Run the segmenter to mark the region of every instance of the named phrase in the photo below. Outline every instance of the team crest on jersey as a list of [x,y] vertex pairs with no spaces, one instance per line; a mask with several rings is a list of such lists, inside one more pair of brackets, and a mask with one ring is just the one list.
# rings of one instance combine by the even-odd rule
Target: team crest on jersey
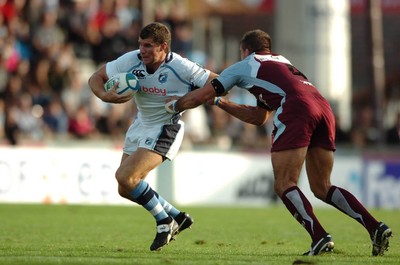
[[158,79],[160,83],[164,83],[167,82],[168,76],[168,74],[166,73],[160,73],[159,77]]
[[146,137],[145,144],[146,145],[151,146],[154,140],[154,139],[148,137],[147,139]]

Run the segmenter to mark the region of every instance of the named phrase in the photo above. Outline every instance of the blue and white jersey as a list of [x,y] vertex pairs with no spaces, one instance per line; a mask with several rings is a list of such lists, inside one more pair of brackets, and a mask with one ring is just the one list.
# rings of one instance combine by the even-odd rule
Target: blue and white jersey
[[126,72],[130,72],[136,75],[139,80],[140,90],[136,93],[134,97],[138,110],[137,118],[146,126],[156,125],[162,123],[168,123],[171,119],[173,114],[170,114],[165,111],[165,100],[172,96],[182,96],[196,88],[204,86],[211,72],[205,69],[201,66],[173,52],[167,54],[167,58],[153,74],[149,74],[146,70],[146,66],[142,61],[140,55],[139,50],[135,50],[127,53],[113,61],[106,63],[106,71],[109,78],[118,73]]

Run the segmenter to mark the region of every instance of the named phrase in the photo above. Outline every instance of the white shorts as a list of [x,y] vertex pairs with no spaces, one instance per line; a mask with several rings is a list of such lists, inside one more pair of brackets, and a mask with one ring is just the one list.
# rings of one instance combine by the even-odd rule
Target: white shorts
[[171,160],[176,156],[183,140],[184,132],[184,121],[179,120],[174,123],[161,124],[152,126],[144,126],[137,118],[129,128],[126,134],[123,152],[129,155],[133,153],[139,148],[144,148],[155,152]]

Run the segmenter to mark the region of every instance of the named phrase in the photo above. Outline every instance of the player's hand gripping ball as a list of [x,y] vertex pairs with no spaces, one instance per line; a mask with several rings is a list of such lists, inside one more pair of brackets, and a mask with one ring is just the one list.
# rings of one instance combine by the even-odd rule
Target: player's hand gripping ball
[[137,78],[134,74],[130,73],[119,73],[110,78],[109,79],[104,85],[105,90],[107,91],[113,88],[114,84],[118,82],[119,82],[116,92],[120,95],[124,95],[128,93],[130,93],[135,94],[139,89],[140,88],[138,79]]

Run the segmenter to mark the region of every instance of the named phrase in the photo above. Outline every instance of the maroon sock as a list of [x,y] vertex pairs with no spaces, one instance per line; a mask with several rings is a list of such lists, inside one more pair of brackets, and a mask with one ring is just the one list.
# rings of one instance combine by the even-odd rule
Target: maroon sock
[[370,234],[374,232],[379,223],[367,210],[351,193],[341,188],[332,185],[327,194],[326,202],[356,220],[366,228]]
[[313,241],[314,242],[324,237],[327,233],[321,225],[315,215],[312,206],[305,196],[297,186],[295,186],[286,190],[283,194],[281,199],[287,208],[295,218],[307,231],[310,235]]

